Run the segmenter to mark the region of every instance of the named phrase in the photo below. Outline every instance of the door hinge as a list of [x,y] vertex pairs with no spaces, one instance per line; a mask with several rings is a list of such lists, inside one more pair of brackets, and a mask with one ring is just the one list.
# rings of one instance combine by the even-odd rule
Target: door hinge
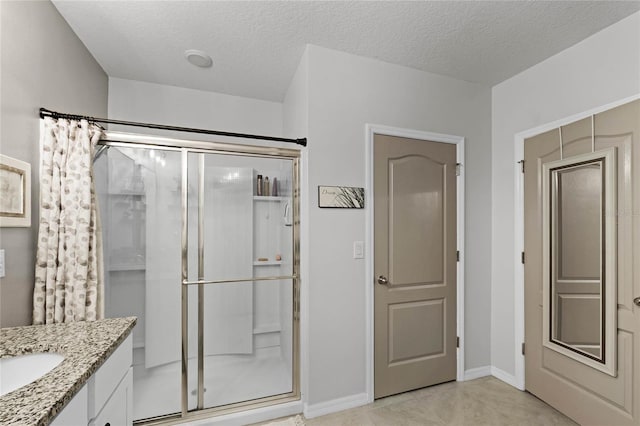
[[525,354],[525,343],[523,342],[521,346],[521,352],[524,357]]
[[460,251],[458,251],[460,250],[456,251],[456,261],[459,262],[460,260]]
[[460,340],[459,336],[457,337],[456,338],[456,347],[459,348],[460,346]]
[[525,264],[525,253],[523,250],[521,253],[521,263],[524,264]]
[[519,161],[518,160],[518,164],[520,164],[521,168],[521,172],[524,173],[525,173],[525,161],[524,159]]
[[460,163],[456,163],[455,172],[456,172],[456,176],[460,176],[461,174],[461,170],[462,164]]

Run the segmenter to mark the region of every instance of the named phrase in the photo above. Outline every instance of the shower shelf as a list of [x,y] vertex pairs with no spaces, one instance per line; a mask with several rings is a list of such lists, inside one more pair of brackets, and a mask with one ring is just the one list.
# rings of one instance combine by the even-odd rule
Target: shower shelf
[[281,325],[278,323],[274,323],[270,324],[267,324],[260,326],[255,327],[253,330],[253,334],[262,334],[267,333],[280,332],[281,330]]
[[254,201],[279,202],[289,200],[289,197],[279,196],[253,196]]
[[274,266],[281,265],[282,263],[282,261],[254,261],[253,264],[255,266]]
[[146,195],[146,193],[144,192],[108,192],[108,195],[111,196],[123,196],[121,197],[130,196],[139,196],[141,197]]
[[109,271],[126,271],[145,270],[146,268],[147,267],[143,264],[113,264],[115,265],[110,265],[108,268]]

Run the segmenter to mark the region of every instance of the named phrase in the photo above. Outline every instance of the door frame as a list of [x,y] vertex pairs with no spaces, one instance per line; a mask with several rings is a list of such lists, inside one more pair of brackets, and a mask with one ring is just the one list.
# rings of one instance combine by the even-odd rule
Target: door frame
[[530,129],[515,134],[514,141],[514,211],[515,215],[514,226],[514,246],[513,250],[514,274],[514,338],[515,374],[515,387],[521,390],[525,390],[525,357],[522,353],[522,345],[525,340],[525,321],[524,312],[525,308],[524,289],[524,265],[520,254],[524,251],[524,178],[521,168],[520,161],[524,159],[524,143],[526,139],[588,117],[639,99],[640,93],[635,95],[614,101],[573,115],[540,125]]
[[365,243],[365,266],[366,270],[365,278],[366,370],[366,388],[367,402],[371,403],[374,399],[374,271],[373,254],[374,250],[373,193],[373,144],[375,135],[395,136],[420,140],[427,142],[438,142],[456,145],[456,161],[459,165],[460,172],[457,178],[457,225],[457,248],[460,253],[460,259],[456,266],[457,270],[456,299],[457,311],[456,325],[459,342],[456,362],[457,368],[456,381],[464,381],[464,349],[465,345],[464,332],[464,267],[465,261],[464,240],[464,186],[465,166],[464,159],[464,137],[367,123],[365,127],[365,162],[366,184],[365,222],[366,226]]

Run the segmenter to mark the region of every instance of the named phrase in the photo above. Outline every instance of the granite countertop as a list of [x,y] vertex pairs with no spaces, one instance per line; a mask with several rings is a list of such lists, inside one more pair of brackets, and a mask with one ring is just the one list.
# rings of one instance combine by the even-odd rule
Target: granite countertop
[[6,328],[0,329],[0,358],[6,358],[18,355],[43,352],[51,352],[64,355],[64,360],[55,368],[37,380],[0,397],[0,425],[48,425],[85,384],[89,378],[108,358],[130,333],[136,322],[135,317],[105,319],[89,322],[82,322]]

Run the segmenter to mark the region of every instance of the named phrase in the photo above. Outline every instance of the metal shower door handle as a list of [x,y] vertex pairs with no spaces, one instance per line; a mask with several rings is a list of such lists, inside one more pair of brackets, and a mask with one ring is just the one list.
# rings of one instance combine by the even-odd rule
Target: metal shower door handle
[[388,279],[385,276],[381,275],[377,278],[378,285],[379,284],[384,285],[388,285],[389,283]]

